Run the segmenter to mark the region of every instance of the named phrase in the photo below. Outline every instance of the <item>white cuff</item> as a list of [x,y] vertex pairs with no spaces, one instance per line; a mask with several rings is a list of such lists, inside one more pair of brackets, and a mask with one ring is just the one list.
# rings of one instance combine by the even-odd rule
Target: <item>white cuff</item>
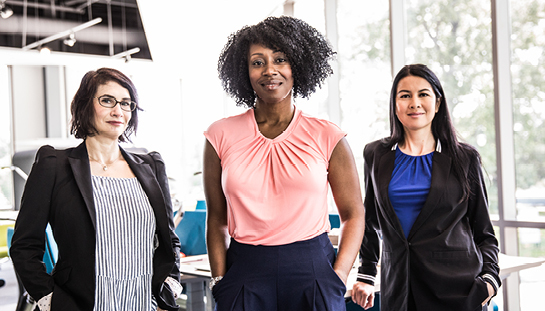
[[373,286],[374,285],[376,281],[376,277],[375,276],[367,275],[362,273],[358,273],[357,276],[357,280],[360,281],[360,280],[362,281],[364,280],[368,282],[372,282]]
[[165,283],[169,286],[172,291],[174,295],[174,298],[177,299],[181,295],[183,288],[181,284],[176,280],[171,277],[167,277],[167,278],[165,281]]
[[485,273],[486,274],[482,275],[482,278],[493,286],[494,290],[495,291],[494,296],[497,294],[499,287],[499,285],[496,280],[491,274]]
[[37,303],[38,307],[40,311],[50,311],[51,307],[51,300],[53,292],[41,298]]

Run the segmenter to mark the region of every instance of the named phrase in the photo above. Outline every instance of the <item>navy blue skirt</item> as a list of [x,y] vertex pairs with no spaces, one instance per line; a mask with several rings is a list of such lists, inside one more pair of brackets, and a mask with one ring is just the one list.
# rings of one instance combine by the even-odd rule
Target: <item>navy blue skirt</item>
[[344,295],[346,291],[346,286],[338,276],[332,267],[336,257],[335,252],[326,233],[312,239],[279,246],[256,246],[239,243],[232,239],[227,253],[227,271],[224,277],[213,289],[213,293],[216,303],[216,311],[234,310],[239,311],[274,311],[278,310],[289,311],[304,311],[308,310],[325,311],[333,311],[346,310]]

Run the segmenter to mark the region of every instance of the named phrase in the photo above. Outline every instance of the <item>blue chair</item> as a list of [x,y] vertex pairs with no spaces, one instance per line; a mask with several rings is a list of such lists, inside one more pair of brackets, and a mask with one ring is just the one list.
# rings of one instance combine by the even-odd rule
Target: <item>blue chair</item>
[[206,210],[206,202],[203,200],[198,200],[196,206],[195,210]]
[[[58,248],[53,236],[51,226],[48,224],[46,228],[45,246],[45,250],[43,260],[47,273],[51,273],[57,261],[58,257]],[[18,283],[19,291],[19,296],[17,305],[15,311],[22,311],[31,310],[34,305],[34,301],[29,295],[24,288],[20,279],[16,272],[16,278]],[[8,252],[11,245],[11,243],[14,231],[14,228],[8,228],[7,234]]]
[[[54,239],[50,225],[48,224],[46,228],[46,232],[45,249],[43,260],[47,273],[51,273],[58,259],[58,248],[57,244]],[[7,235],[8,248],[12,247],[11,246],[11,242],[14,230],[14,228],[8,228]]]
[[329,214],[329,219],[332,230],[334,228],[340,228],[340,216],[337,214]]
[[206,218],[206,210],[197,210],[193,211],[188,211],[184,212],[183,216],[175,231],[179,238],[181,246],[180,251],[187,256],[196,255],[207,254],[205,238]]
[[46,228],[46,251],[44,254],[44,264],[46,265],[46,269],[48,273],[51,273],[58,259],[58,248],[53,236],[52,230],[49,224]]

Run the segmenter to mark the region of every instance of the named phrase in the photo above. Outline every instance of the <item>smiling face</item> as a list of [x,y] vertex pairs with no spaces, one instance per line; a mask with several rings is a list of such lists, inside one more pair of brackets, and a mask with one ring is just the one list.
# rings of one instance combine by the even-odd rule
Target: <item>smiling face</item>
[[252,44],[249,49],[248,65],[249,69],[249,76],[252,87],[256,93],[258,98],[258,102],[274,104],[288,100],[291,101],[291,94],[294,82],[290,63],[283,52],[273,50],[261,45]]
[[132,115],[131,111],[125,111],[121,109],[120,104],[116,104],[114,108],[109,108],[101,106],[97,98],[104,95],[108,95],[113,97],[118,101],[131,101],[131,97],[128,90],[117,83],[112,81],[99,85],[96,92],[93,100],[95,113],[94,124],[97,131],[98,131],[97,136],[102,136],[117,140],[123,133],[127,127]]
[[412,131],[427,131],[431,132],[431,125],[436,113],[439,109],[439,98],[437,98],[430,83],[426,79],[415,76],[407,76],[399,81],[397,88],[396,99],[396,115],[404,128],[405,132]]

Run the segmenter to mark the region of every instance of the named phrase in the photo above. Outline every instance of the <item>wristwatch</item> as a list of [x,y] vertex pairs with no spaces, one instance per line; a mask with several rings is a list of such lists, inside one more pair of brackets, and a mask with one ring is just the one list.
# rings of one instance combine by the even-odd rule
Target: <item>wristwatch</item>
[[221,280],[222,280],[223,276],[218,276],[216,277],[212,277],[209,282],[209,289],[212,290],[215,285]]

